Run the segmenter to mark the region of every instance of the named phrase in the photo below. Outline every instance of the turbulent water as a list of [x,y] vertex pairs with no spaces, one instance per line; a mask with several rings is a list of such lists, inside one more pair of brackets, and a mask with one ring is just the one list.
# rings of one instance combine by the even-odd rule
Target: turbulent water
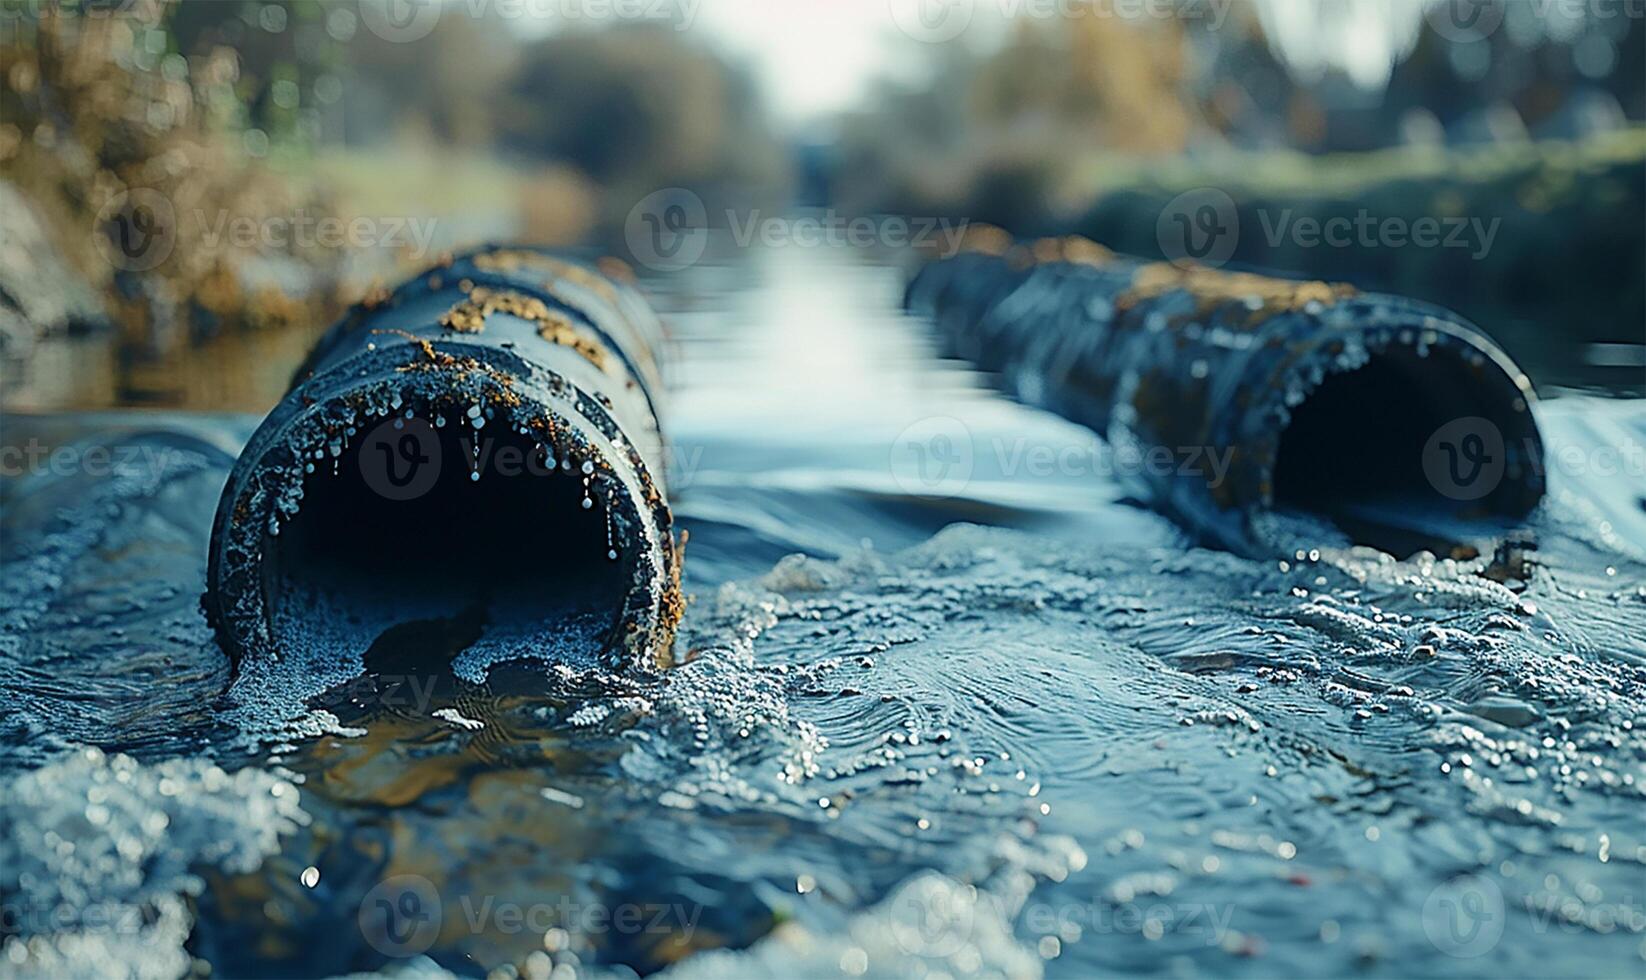
[[78,445],[3,485],[5,574],[0,579],[0,975],[102,974],[114,963],[138,975],[510,972],[531,976],[926,976],[1255,975],[1638,976],[1646,965],[1646,406],[1568,397],[1543,406],[1553,493],[1517,543],[1470,562],[1315,547],[1260,562],[1193,548],[1174,526],[1124,498],[1115,460],[1083,429],[1004,401],[959,366],[936,359],[927,327],[896,312],[901,270],[843,254],[791,248],[711,266],[657,286],[680,341],[672,404],[671,496],[690,539],[680,665],[651,679],[532,659],[483,669],[461,614],[349,624],[336,651],[230,670],[198,612],[210,512],[251,419],[132,415],[8,420],[5,445]]

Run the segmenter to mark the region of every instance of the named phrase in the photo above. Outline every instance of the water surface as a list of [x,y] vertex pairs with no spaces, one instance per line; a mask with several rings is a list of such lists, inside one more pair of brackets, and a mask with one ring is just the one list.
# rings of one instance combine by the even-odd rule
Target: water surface
[[[0,618],[0,891],[8,911],[0,973],[90,973],[116,961],[138,974],[338,974],[362,970],[550,975],[1069,976],[1111,975],[1637,976],[1646,964],[1646,513],[1641,404],[1558,398],[1541,412],[1554,466],[1551,498],[1516,545],[1467,561],[1391,557],[1319,544],[1262,562],[1194,548],[1172,524],[1127,500],[1105,449],[1084,429],[1003,400],[897,309],[904,276],[894,257],[790,248],[742,255],[653,284],[679,341],[667,418],[676,519],[690,532],[680,664],[660,677],[621,676],[543,656],[486,667],[464,609],[393,609],[297,656],[232,672],[198,613],[210,516],[226,472],[255,418],[131,413],[7,419],[4,444],[78,445],[71,463],[5,481]],[[86,445],[113,447],[96,467]]]

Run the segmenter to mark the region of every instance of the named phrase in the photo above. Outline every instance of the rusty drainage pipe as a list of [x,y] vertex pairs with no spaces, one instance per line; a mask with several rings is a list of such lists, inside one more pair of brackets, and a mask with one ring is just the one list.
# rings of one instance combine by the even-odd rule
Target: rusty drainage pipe
[[317,343],[285,395],[252,436],[228,479],[215,517],[204,608],[231,658],[280,657],[292,624],[327,614],[356,622],[377,601],[488,603],[486,616],[522,624],[551,622],[609,665],[659,665],[667,660],[681,609],[680,560],[663,481],[663,443],[659,426],[661,324],[615,262],[592,263],[538,248],[490,247],[450,259],[398,287],[360,302]]
[[958,254],[923,266],[908,286],[906,305],[935,321],[952,352],[993,373],[1006,393],[1084,424],[1106,439],[1122,483],[1210,544],[1247,554],[1269,554],[1291,543],[1314,515],[1326,517],[1353,542],[1406,553],[1438,543],[1423,528],[1503,528],[1530,513],[1544,493],[1543,447],[1532,409],[1535,398],[1526,376],[1478,329],[1445,309],[1399,297],[1358,292],[1347,285],[1295,281],[1188,265],[1128,259],[1078,237],[1013,244],[997,229],[976,230]]

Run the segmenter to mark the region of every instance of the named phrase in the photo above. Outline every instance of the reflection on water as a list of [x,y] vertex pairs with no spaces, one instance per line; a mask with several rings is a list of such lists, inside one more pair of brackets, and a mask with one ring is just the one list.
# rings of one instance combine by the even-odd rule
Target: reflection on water
[[[1,890],[8,914],[0,971],[64,972],[117,960],[151,975],[178,975],[194,957],[224,974],[333,974],[384,967],[562,976],[667,970],[677,976],[1230,974],[1635,975],[1646,955],[1646,825],[1640,800],[1646,772],[1646,527],[1637,474],[1553,472],[1555,490],[1524,549],[1465,562],[1322,549],[1261,563],[1189,548],[1175,527],[1122,499],[1101,446],[1077,426],[1007,403],[934,351],[926,328],[897,313],[901,270],[845,254],[795,249],[745,255],[655,285],[680,342],[670,419],[675,509],[691,536],[688,610],[674,668],[656,680],[528,661],[475,672],[454,668],[476,627],[463,609],[371,626],[360,645],[229,672],[197,610],[210,510],[248,419],[135,416],[10,421],[3,441],[61,443],[95,430],[122,462],[6,481],[0,616]],[[1570,400],[1549,404],[1543,418],[1555,451],[1646,443],[1646,413],[1628,404]]]

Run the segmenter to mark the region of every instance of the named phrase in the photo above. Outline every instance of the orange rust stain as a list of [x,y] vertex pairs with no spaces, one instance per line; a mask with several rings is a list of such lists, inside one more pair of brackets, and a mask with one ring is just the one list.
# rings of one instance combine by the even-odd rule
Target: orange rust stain
[[1070,235],[1043,238],[1013,246],[1007,254],[1009,263],[1016,269],[1024,269],[1034,265],[1060,262],[1100,267],[1112,261],[1116,257],[1111,250],[1083,236]]
[[439,319],[442,327],[464,333],[481,333],[488,316],[495,312],[505,313],[534,323],[543,339],[572,349],[602,371],[606,371],[610,362],[607,350],[598,340],[579,329],[571,318],[535,297],[518,291],[476,286],[465,280],[463,284],[467,296]]
[[1191,265],[1183,266],[1165,262],[1143,265],[1135,273],[1131,287],[1117,298],[1116,308],[1125,310],[1174,290],[1183,289],[1195,297],[1200,313],[1229,302],[1243,302],[1255,296],[1262,304],[1247,321],[1250,326],[1278,313],[1299,309],[1313,301],[1329,306],[1358,292],[1348,284],[1317,281],[1293,281],[1240,272],[1232,272]]
[[631,266],[623,260],[615,256],[604,256],[597,260],[596,265],[602,274],[615,281],[630,284],[636,283],[636,276]]
[[660,603],[658,630],[659,642],[657,652],[660,666],[668,666],[678,625],[684,614],[687,602],[681,586],[681,574],[689,532],[682,530],[672,548],[672,560],[669,572],[669,579],[664,588]]
[[554,318],[539,325],[539,335],[547,341],[569,347],[589,361],[597,368],[603,371],[607,370],[608,356],[605,347],[597,341],[577,330],[571,320],[555,312]]
[[616,304],[618,298],[616,290],[610,281],[580,265],[530,250],[506,249],[475,256],[474,263],[480,269],[503,272],[530,271],[549,277],[544,285],[552,291],[557,279],[570,282],[591,290],[608,303]]
[[977,223],[968,225],[962,235],[960,246],[960,250],[998,256],[1005,254],[1012,246],[1012,239],[1009,233],[998,227],[990,224]]
[[388,303],[392,295],[380,280],[374,280],[368,287],[359,304],[361,308],[368,311],[377,309]]

